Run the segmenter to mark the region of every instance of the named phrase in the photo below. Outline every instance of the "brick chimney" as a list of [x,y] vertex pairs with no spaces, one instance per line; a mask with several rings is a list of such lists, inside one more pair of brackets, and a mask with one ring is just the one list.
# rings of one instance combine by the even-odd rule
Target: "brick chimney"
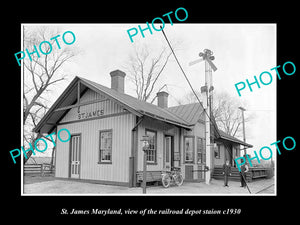
[[115,90],[121,93],[124,93],[124,79],[126,75],[123,71],[117,70],[110,72],[111,80],[111,89]]
[[159,107],[163,108],[167,108],[168,106],[168,96],[169,94],[167,92],[163,91],[159,92],[157,94],[157,98],[158,102],[157,100],[158,103],[157,103]]

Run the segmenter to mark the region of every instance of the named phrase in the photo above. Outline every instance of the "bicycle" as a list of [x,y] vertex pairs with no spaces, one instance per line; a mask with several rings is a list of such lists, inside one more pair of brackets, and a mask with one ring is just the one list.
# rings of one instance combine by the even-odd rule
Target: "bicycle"
[[162,174],[162,185],[166,188],[168,188],[170,186],[171,182],[175,183],[177,186],[181,186],[183,183],[183,177],[181,173],[181,169],[177,167],[173,167],[172,166],[171,171],[164,171]]

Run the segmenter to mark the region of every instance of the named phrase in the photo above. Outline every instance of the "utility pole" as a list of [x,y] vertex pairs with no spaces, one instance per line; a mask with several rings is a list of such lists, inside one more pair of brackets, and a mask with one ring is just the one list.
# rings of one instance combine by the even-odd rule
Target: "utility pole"
[[[246,112],[246,109],[242,107],[238,107],[241,111],[242,112],[242,116],[243,128],[243,139],[244,143],[246,143],[245,128],[244,112],[245,110]],[[247,154],[245,145],[244,147],[244,155],[246,155]]]
[[213,89],[212,82],[212,70],[216,72],[217,68],[213,63],[212,60],[216,59],[215,58],[212,51],[208,49],[204,49],[204,51],[199,53],[200,59],[198,59],[194,61],[189,63],[190,66],[205,60],[205,86],[201,87],[201,93],[205,93],[206,100],[204,102],[204,110],[206,111],[205,122],[205,130],[206,160],[206,164],[209,168],[205,175],[205,180],[206,184],[210,184],[211,172],[212,162],[211,143],[210,139],[211,133],[210,128],[211,104],[212,98],[211,93]]
[[[205,90],[206,96],[206,103],[205,105],[206,109],[205,109],[207,113],[205,117],[205,130],[206,150],[206,167],[207,165],[210,169],[211,167],[211,145],[210,138],[211,134],[210,127],[210,117],[209,119],[210,113],[210,86],[211,88],[210,80],[210,76],[211,70],[209,65],[207,61],[205,61],[205,82],[206,92]],[[209,170],[206,172],[205,179],[206,184],[210,184],[211,170]]]

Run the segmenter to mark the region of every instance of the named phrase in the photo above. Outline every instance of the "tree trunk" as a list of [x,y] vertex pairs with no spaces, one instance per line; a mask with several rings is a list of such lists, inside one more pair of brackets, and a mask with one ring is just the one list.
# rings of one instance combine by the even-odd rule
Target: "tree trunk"
[[[33,152],[32,151],[28,151],[27,153],[26,151],[26,158],[23,151],[23,164],[25,164],[31,156]],[[34,140],[30,141],[32,142],[30,143],[34,150],[34,145],[35,141],[41,137],[42,137],[42,136],[39,132],[37,136]],[[26,150],[28,150],[24,148],[26,147],[23,146],[24,150]]]

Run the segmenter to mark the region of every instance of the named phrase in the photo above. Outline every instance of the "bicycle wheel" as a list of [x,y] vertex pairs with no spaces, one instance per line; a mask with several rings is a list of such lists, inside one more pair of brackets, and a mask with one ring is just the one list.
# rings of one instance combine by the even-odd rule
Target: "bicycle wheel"
[[183,183],[183,178],[182,174],[178,174],[174,177],[175,183],[177,186],[181,186]]
[[171,179],[169,175],[167,174],[163,174],[162,177],[162,185],[166,188],[168,188],[170,185]]

